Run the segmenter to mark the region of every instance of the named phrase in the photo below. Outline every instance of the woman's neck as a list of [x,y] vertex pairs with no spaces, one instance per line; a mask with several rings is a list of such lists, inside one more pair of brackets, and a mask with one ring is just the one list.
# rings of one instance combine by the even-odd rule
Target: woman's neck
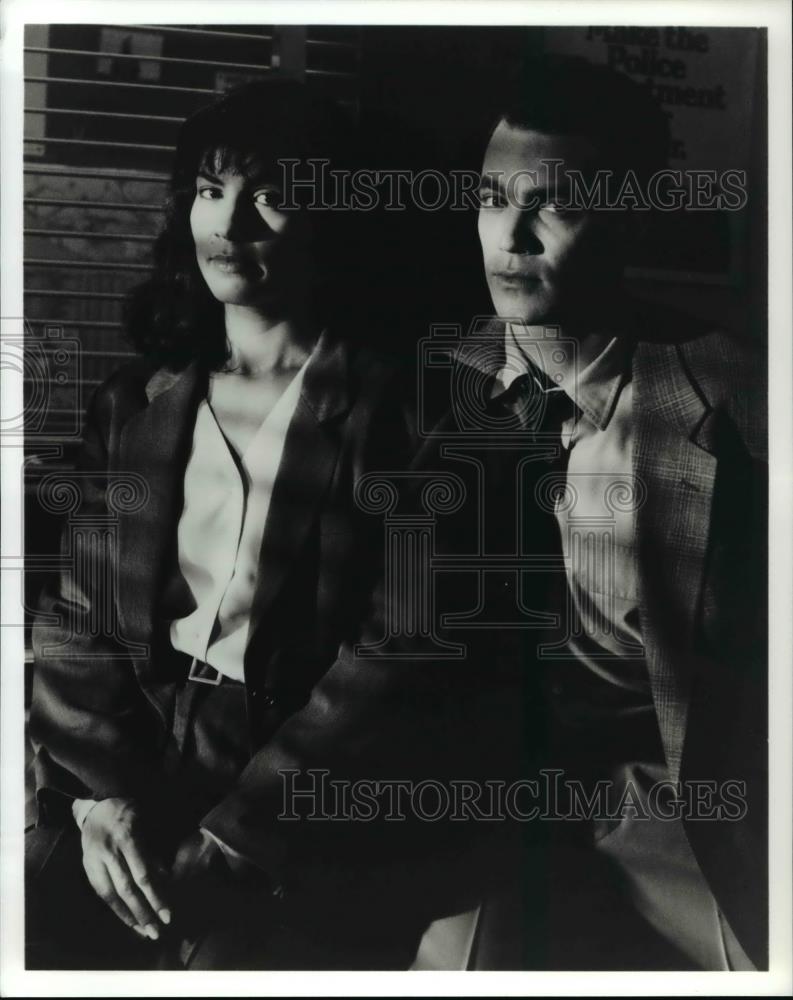
[[249,307],[225,304],[225,322],[226,334],[231,354],[227,369],[249,377],[255,377],[300,367],[308,356],[316,340],[317,329],[305,319],[284,318],[272,319]]

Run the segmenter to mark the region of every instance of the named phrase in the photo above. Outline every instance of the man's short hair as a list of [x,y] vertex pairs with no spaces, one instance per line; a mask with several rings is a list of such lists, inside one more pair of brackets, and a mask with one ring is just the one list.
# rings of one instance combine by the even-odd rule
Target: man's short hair
[[622,173],[631,168],[641,181],[666,166],[670,139],[668,120],[647,86],[640,85],[625,75],[577,56],[547,55],[528,60],[514,74],[503,92],[506,96],[498,105],[491,134],[502,120],[511,126],[548,134],[579,135],[591,140],[600,154],[598,166]]

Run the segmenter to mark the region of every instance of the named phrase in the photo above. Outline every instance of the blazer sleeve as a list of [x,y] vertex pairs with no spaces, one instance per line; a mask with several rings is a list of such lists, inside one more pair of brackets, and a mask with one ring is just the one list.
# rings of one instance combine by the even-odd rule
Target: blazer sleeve
[[[149,799],[158,793],[156,754],[158,719],[137,681],[132,657],[107,623],[112,614],[113,546],[97,545],[97,536],[89,531],[71,530],[68,521],[63,530],[61,544],[62,571],[43,588],[33,627],[34,666],[32,696],[28,731],[33,745],[40,824],[62,821],[74,798],[104,799],[115,795]],[[97,391],[88,408],[82,445],[73,482],[81,519],[107,515],[106,495],[110,468],[107,443],[116,408],[112,392],[106,386]]]

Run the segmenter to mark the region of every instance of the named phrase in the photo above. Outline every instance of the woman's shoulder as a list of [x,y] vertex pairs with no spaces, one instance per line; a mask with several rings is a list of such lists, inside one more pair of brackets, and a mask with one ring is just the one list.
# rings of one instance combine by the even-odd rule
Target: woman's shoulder
[[332,327],[327,327],[323,331],[315,348],[304,382],[304,393],[319,399],[328,396],[345,400],[345,408],[361,411],[384,397],[399,398],[402,384],[405,380],[405,352],[391,349],[373,336],[365,336],[358,330],[345,329],[341,333]]
[[354,382],[358,403],[382,417],[384,413],[399,414],[411,421],[416,405],[415,368],[410,357],[405,352],[393,351],[378,345],[367,345],[356,350],[353,366],[355,374]]
[[147,387],[157,376],[160,370],[157,364],[145,357],[135,357],[114,370],[96,389],[88,405],[88,416],[102,424],[117,420],[123,420],[147,404],[148,400]]

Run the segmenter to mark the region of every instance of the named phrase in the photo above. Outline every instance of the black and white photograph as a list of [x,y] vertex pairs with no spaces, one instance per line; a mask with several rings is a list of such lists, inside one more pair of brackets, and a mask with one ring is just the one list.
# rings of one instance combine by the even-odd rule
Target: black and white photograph
[[786,3],[307,3],[9,3],[2,22],[2,917],[3,995],[621,994],[790,995],[791,974],[791,556],[793,345],[790,302],[790,12]]

